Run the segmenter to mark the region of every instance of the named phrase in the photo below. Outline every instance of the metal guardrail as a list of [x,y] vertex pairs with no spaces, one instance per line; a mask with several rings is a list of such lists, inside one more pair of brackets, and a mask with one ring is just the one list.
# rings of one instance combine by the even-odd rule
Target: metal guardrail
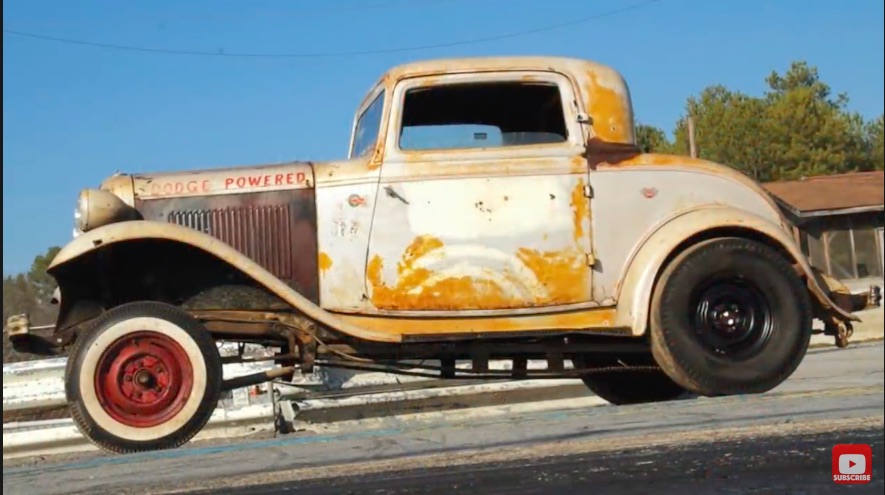
[[[206,427],[196,438],[211,438],[240,436],[254,432],[274,430],[276,415],[291,423],[296,422],[298,412],[426,399],[432,397],[478,394],[536,387],[548,387],[560,384],[575,384],[577,380],[500,381],[488,382],[473,380],[447,380],[395,375],[386,373],[328,369],[318,366],[313,374],[297,376],[292,383],[267,383],[254,387],[233,390],[223,397]],[[41,410],[66,408],[64,385],[65,357],[7,364],[3,365],[3,415],[32,417]],[[3,453],[5,458],[75,451],[92,448],[68,417],[45,420],[9,422],[3,425]],[[224,375],[226,379],[258,372],[271,367],[268,362],[224,364]],[[496,361],[489,364],[491,369],[509,369],[511,361]],[[220,346],[221,355],[236,353],[236,344]],[[531,361],[529,368],[542,368],[547,364],[542,361]]]

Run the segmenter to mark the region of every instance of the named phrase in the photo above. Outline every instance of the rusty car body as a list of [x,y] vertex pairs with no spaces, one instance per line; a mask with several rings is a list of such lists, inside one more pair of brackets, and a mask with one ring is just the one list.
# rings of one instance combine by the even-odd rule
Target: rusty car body
[[[76,238],[61,250],[48,269],[59,285],[60,315],[50,333],[36,332],[22,316],[9,322],[10,337],[19,350],[45,354],[68,352],[67,393],[72,415],[83,433],[103,449],[124,452],[174,447],[186,442],[204,425],[222,390],[310,371],[317,365],[447,377],[524,378],[580,376],[597,395],[619,404],[673,399],[687,392],[708,395],[765,392],[787,379],[805,355],[815,317],[844,344],[859,307],[879,304],[877,289],[862,296],[862,304],[844,296],[844,287],[813,269],[792,236],[791,228],[770,196],[755,181],[729,167],[689,157],[641,153],[635,143],[633,109],[626,81],[612,68],[584,60],[550,57],[441,59],[393,67],[374,85],[356,111],[348,158],[329,162],[298,162],[169,173],[117,174],[79,196]],[[269,373],[223,381],[216,340],[262,344],[279,350]],[[512,371],[489,371],[489,359],[513,359]],[[547,370],[527,370],[527,359],[547,359]],[[414,360],[429,360],[439,365],[416,365]]]

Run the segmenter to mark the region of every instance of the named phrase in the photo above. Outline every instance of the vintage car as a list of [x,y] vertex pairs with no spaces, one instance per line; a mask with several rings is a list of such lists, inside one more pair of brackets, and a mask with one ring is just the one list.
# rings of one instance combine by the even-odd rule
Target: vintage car
[[[671,400],[686,394],[709,396],[766,392],[786,380],[803,360],[817,319],[844,345],[858,309],[879,304],[878,287],[857,297],[812,268],[775,202],[755,181],[729,167],[689,157],[641,153],[635,144],[633,108],[625,80],[613,68],[583,60],[549,57],[453,59],[413,63],[390,69],[370,90],[356,112],[347,160],[324,162],[299,162],[171,173],[117,174],[80,194],[75,213],[75,239],[61,250],[48,269],[59,285],[59,315],[55,327],[44,333],[30,327],[26,315],[11,318],[7,329],[17,350],[48,355],[67,353],[66,390],[71,415],[83,434],[104,450],[120,453],[177,447],[188,441],[206,424],[223,391],[313,371],[315,365],[445,377],[514,378],[581,377],[594,393],[616,404]],[[270,372],[224,380],[219,341],[260,344],[276,350]],[[510,371],[489,370],[490,359],[513,361]],[[547,369],[528,369],[528,359],[547,360]]]

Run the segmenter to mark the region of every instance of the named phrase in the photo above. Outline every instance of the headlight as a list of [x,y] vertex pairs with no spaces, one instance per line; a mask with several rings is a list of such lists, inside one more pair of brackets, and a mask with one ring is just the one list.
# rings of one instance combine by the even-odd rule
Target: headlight
[[75,238],[85,231],[84,228],[88,213],[88,195],[86,190],[80,192],[74,212],[74,230],[73,232]]
[[95,228],[121,221],[137,219],[139,215],[137,211],[122,201],[119,197],[108,191],[97,189],[85,189],[79,195],[74,215],[75,224],[74,237]]

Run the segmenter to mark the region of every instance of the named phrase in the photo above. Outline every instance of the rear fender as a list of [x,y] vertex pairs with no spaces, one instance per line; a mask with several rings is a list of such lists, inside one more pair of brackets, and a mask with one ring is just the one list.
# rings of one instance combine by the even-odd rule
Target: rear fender
[[812,298],[818,303],[820,311],[818,318],[840,321],[860,321],[858,317],[846,311],[833,301],[823,283],[818,272],[812,268],[805,255],[789,233],[772,221],[757,215],[731,207],[723,206],[713,206],[687,211],[665,222],[646,238],[631,258],[624,276],[619,286],[621,296],[618,301],[617,322],[618,326],[631,327],[633,335],[640,335],[646,332],[653,289],[659,275],[670,259],[683,249],[694,243],[717,237],[747,237],[761,240],[789,254],[797,270],[805,279]]
[[139,220],[112,224],[95,229],[81,235],[63,248],[54,259],[48,269],[50,274],[61,267],[77,263],[79,259],[92,252],[113,245],[150,239],[167,241],[186,245],[197,249],[220,260],[243,273],[310,319],[355,338],[378,342],[396,343],[401,340],[399,335],[372,331],[342,320],[336,315],[324,310],[294,290],[258,264],[229,245],[207,234],[180,225],[151,221]]

